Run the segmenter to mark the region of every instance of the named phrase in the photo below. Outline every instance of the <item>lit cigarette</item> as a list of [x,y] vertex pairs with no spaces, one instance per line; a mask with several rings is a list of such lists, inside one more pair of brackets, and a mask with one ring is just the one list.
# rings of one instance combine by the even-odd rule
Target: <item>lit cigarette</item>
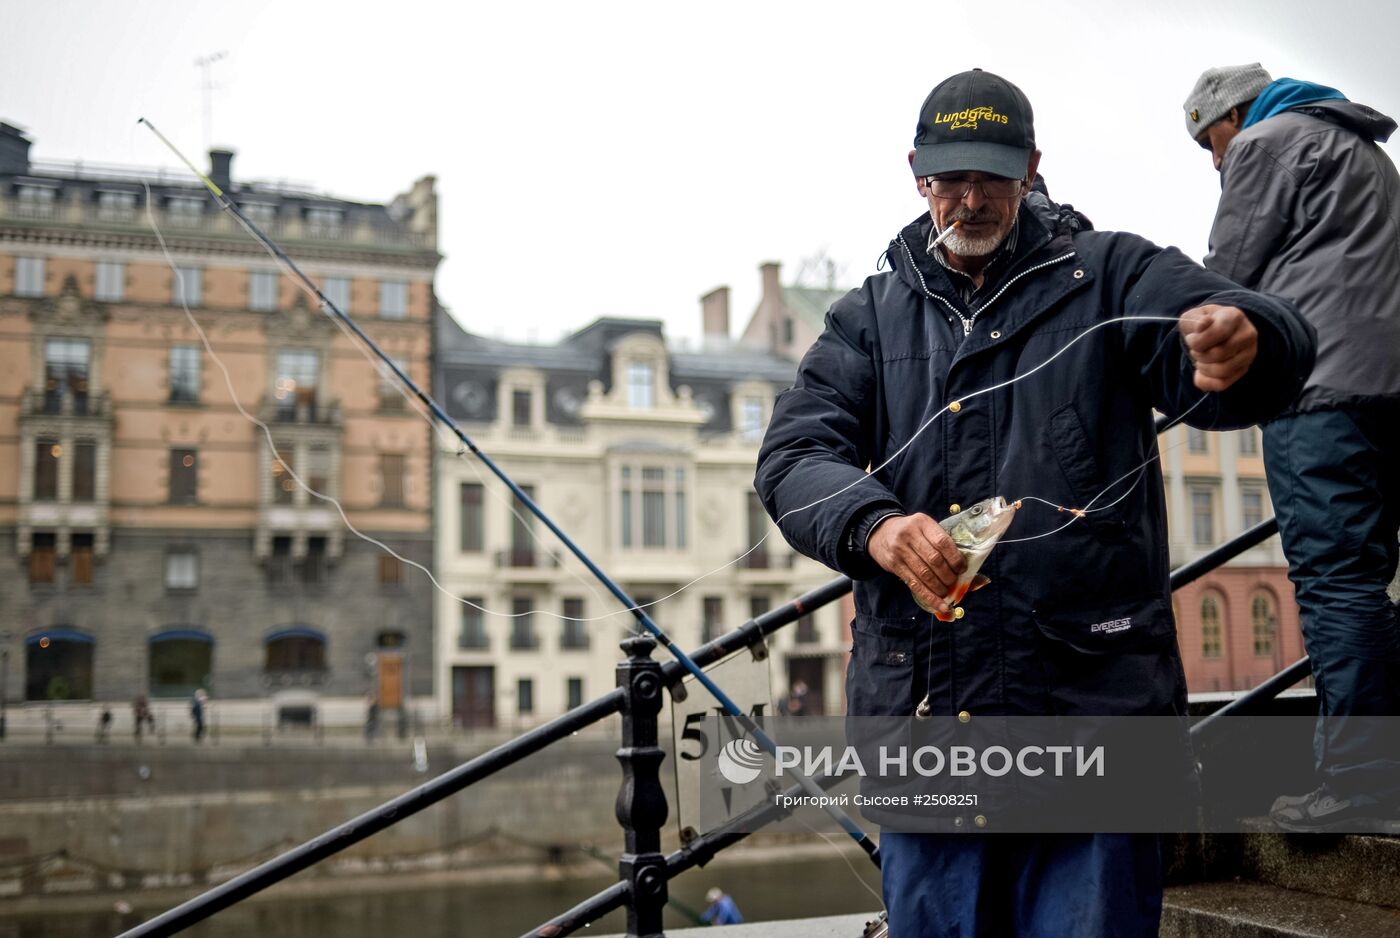
[[955,220],[936,237],[930,247],[936,247],[946,240],[961,223],[960,220]]

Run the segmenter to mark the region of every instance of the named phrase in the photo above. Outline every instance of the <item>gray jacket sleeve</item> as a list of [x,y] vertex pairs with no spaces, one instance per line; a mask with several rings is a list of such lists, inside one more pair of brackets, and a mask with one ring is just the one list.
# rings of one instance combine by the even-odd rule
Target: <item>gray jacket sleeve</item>
[[1258,289],[1266,267],[1283,245],[1292,224],[1299,190],[1294,174],[1256,143],[1237,138],[1228,149],[1222,168],[1222,193],[1209,240],[1209,251],[1203,265],[1247,288]]

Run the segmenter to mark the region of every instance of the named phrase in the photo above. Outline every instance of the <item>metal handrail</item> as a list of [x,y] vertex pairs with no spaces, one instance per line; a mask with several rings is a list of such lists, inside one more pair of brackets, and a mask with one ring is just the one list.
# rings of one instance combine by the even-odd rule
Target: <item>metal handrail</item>
[[[174,934],[353,845],[573,733],[619,712],[627,694],[619,688],[506,742],[433,779],[314,838],[121,934],[118,938],[149,938]],[[842,576],[754,619],[698,649],[691,659],[702,668],[752,644],[852,590],[851,581]],[[663,680],[675,687],[687,673],[682,665],[673,661],[662,666]]]

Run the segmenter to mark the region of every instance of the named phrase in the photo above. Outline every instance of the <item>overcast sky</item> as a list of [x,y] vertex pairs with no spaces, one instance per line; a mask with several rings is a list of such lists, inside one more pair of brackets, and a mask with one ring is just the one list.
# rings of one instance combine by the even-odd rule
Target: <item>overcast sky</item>
[[732,331],[739,332],[758,300],[758,263],[778,259],[790,279],[803,258],[824,250],[844,268],[843,286],[867,277],[892,235],[921,209],[905,163],[920,103],[942,77],[977,65],[1020,84],[1034,105],[1043,172],[1054,196],[1085,211],[1099,227],[1131,230],[1201,258],[1219,188],[1209,159],[1185,134],[1180,104],[1202,68],[1259,60],[1274,74],[1320,81],[1394,116],[1400,114],[1399,19],[1394,2],[1260,2],[924,2],[916,4],[728,3],[475,3],[258,0],[222,3],[181,0],[0,0],[0,117],[28,129],[37,159],[173,166],[175,161],[135,119],[144,115],[191,156],[205,150],[199,56],[227,52],[212,68],[212,142],[236,148],[235,178],[294,180],[347,198],[385,202],[424,173],[437,176],[441,203],[439,294],[465,328],[488,334],[549,342],[601,315],[663,319],[671,336],[699,335],[699,295],[722,283],[733,287]]

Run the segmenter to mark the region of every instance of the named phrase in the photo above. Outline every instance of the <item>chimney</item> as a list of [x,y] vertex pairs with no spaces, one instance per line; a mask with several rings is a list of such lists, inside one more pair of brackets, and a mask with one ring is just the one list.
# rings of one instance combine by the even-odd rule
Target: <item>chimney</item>
[[727,340],[730,335],[729,306],[729,287],[720,286],[701,297],[702,311],[702,331],[704,340]]
[[0,120],[0,174],[19,175],[28,174],[30,167],[29,151],[32,141],[17,127]]
[[209,150],[210,168],[209,179],[221,189],[227,191],[232,188],[231,175],[231,163],[235,153],[231,150],[219,148]]
[[779,277],[780,262],[770,261],[760,265],[762,288],[761,303],[765,305],[770,303],[782,305],[782,294]]

